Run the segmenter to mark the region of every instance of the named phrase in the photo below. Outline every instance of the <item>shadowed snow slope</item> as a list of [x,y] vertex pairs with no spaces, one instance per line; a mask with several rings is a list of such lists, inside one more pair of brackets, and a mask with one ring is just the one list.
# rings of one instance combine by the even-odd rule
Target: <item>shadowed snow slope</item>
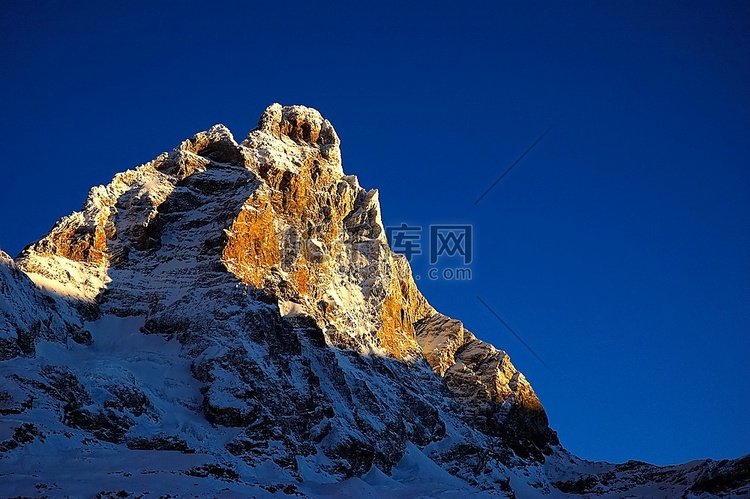
[[92,188],[82,210],[60,220],[47,236],[27,247],[15,260],[0,253],[0,487],[13,495],[92,496],[100,492],[181,496],[264,497],[279,492],[315,497],[454,497],[458,495],[538,497],[604,496],[691,497],[748,493],[748,459],[729,462],[702,461],[665,469],[635,462],[618,465],[585,462],[563,450],[531,385],[512,365],[506,353],[478,339],[458,321],[437,313],[417,290],[407,260],[388,249],[376,190],[367,191],[342,170],[338,136],[329,122],[311,108],[273,104],[239,145],[223,125],[211,127],[140,167],[117,174],[110,184]]

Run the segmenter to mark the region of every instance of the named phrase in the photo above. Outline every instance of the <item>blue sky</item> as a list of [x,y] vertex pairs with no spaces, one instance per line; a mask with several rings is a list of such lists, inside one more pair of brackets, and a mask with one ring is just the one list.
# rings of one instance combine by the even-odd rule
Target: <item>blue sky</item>
[[[664,465],[699,458],[730,458],[749,453],[750,256],[750,6],[742,2],[557,2],[381,3],[365,5],[317,2],[206,2],[46,5],[6,0],[0,20],[0,117],[0,247],[13,254],[45,233],[58,218],[80,207],[90,186],[108,182],[114,173],[147,161],[195,133],[221,121],[242,139],[270,102],[314,106],[333,122],[342,140],[344,168],[368,188],[379,188],[386,225],[472,224],[475,233],[471,281],[430,280],[426,253],[412,260],[423,292],[440,311],[463,320],[470,330],[508,352],[538,392],[565,447],[584,458],[617,461],[639,459]],[[474,201],[551,125],[545,138],[478,204]],[[502,326],[476,298],[481,297],[543,359],[544,364]],[[441,270],[458,262],[440,262]]]

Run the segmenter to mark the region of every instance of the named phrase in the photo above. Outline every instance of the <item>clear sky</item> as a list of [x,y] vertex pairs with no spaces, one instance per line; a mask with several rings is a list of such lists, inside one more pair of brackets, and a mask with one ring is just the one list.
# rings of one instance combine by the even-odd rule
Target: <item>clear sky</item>
[[[341,138],[345,172],[359,175],[362,186],[380,189],[385,224],[422,226],[425,246],[429,224],[472,224],[474,240],[471,280],[429,280],[429,254],[416,255],[412,261],[423,291],[436,308],[463,321],[474,333],[506,351],[535,387],[565,447],[584,458],[617,461],[640,459],[663,465],[700,458],[731,458],[750,453],[750,339],[750,5],[746,2],[396,2],[172,2],[76,2],[62,3],[4,0],[0,17],[0,247],[13,254],[48,231],[57,218],[80,208],[90,186],[108,182],[115,173],[147,161],[200,130],[222,121],[241,140],[270,102],[312,105],[332,121]],[[474,201],[550,126],[550,132],[478,204]],[[501,324],[477,297],[503,319],[539,358]],[[464,264],[442,260],[436,266],[440,272]]]

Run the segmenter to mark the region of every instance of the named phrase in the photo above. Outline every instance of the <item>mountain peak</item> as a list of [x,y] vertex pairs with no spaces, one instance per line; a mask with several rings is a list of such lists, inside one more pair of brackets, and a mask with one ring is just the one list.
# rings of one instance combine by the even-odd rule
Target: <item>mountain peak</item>
[[275,103],[266,108],[259,121],[256,129],[250,132],[243,142],[244,147],[255,148],[264,142],[258,138],[259,133],[266,134],[286,142],[291,141],[295,144],[301,144],[317,148],[321,155],[336,172],[342,174],[340,150],[340,140],[335,130],[329,121],[323,117],[317,110],[302,105],[285,106]]
[[[15,444],[0,443],[0,454],[25,445],[31,449],[13,459],[29,459],[24,470],[67,448],[80,449],[82,466],[91,466],[88,451],[121,453],[132,477],[142,475],[134,468],[146,451],[182,450],[194,457],[184,470],[163,469],[164,487],[170,494],[198,476],[233,481],[246,496],[261,482],[266,490],[359,477],[383,484],[383,472],[395,478],[418,462],[438,472],[441,486],[454,493],[482,489],[493,495],[510,495],[514,486],[527,497],[583,487],[596,491],[619,471],[604,462],[589,466],[563,450],[531,385],[511,363],[508,354],[475,337],[461,322],[438,313],[418,290],[407,259],[392,252],[385,237],[377,190],[366,190],[342,170],[338,137],[331,124],[312,108],[274,104],[266,108],[257,126],[239,145],[224,125],[215,125],[137,168],[117,174],[109,184],[92,188],[82,210],[61,219],[44,238],[26,248],[14,262],[0,252],[0,369],[5,383],[0,391],[0,414],[20,424]],[[613,490],[635,490],[645,482],[630,469]],[[685,483],[693,468],[669,470],[661,483]],[[104,462],[97,462],[96,474],[114,474]],[[74,439],[56,448],[46,443]],[[637,473],[656,473],[644,464]],[[710,474],[704,461],[698,471]],[[35,471],[26,478],[36,485]]]

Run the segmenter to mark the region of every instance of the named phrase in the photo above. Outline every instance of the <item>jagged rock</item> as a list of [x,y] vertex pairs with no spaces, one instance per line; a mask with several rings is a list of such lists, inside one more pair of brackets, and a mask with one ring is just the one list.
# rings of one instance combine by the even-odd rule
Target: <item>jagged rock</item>
[[[746,493],[749,482],[745,460],[717,464],[705,461],[663,469],[644,464],[628,467],[580,461],[562,448],[534,391],[504,352],[478,339],[459,322],[436,312],[416,287],[407,259],[390,251],[382,222],[377,190],[363,190],[356,177],[343,175],[338,136],[329,122],[311,108],[273,104],[240,144],[222,124],[200,133],[148,163],[116,175],[110,184],[92,188],[82,210],[61,219],[45,237],[24,249],[15,262],[0,252],[0,415],[15,426],[36,425],[7,444],[4,454],[32,466],[59,457],[62,448],[85,455],[76,462],[102,476],[122,475],[123,484],[139,484],[130,477],[159,472],[137,466],[150,453],[175,451],[184,460],[158,460],[164,472],[141,493],[168,493],[219,479],[243,497],[259,491],[317,494],[316,484],[360,477],[342,484],[369,484],[385,494],[388,483],[409,484],[413,473],[443,477],[435,493],[533,497],[559,492],[607,495],[643,494],[657,486],[669,494]],[[99,453],[116,452],[132,471],[114,470],[88,458],[90,448]],[[39,469],[15,481],[19,494],[36,485]],[[84,496],[103,490],[94,483]],[[21,445],[35,457],[15,453]]]
[[40,432],[34,424],[28,423],[24,423],[14,429],[13,434],[11,439],[1,442],[0,443],[0,454],[11,451],[19,447],[32,442],[37,438],[44,439],[44,435]]
[[[299,144],[303,144],[318,148],[321,154],[340,173],[344,173],[341,169],[340,147],[340,139],[329,121],[323,118],[317,110],[301,106],[293,106],[283,107],[279,104],[273,104],[266,109],[259,121],[256,131],[267,133],[281,140],[291,139]],[[254,138],[252,134],[244,140],[251,149],[255,147]]]
[[509,447],[522,457],[544,461],[544,455],[552,452],[551,446],[560,445],[556,435],[549,427],[548,419],[540,401],[523,375],[513,367],[508,355],[489,344],[476,339],[472,333],[466,330],[461,322],[438,313],[416,322],[417,338],[427,361],[436,373],[444,377],[448,389],[461,403],[465,413],[475,426],[490,434],[501,436]]
[[438,375],[444,376],[447,370],[456,363],[455,353],[458,349],[475,338],[473,334],[466,330],[461,322],[440,314],[436,313],[416,322],[415,326],[418,341],[428,363]]
[[473,423],[488,433],[502,436],[507,444],[522,457],[531,457],[543,461],[543,454],[552,453],[550,446],[559,444],[556,435],[549,428],[546,414],[539,400],[524,376],[513,367],[507,354],[480,340],[473,339],[461,346],[455,353],[456,362],[445,373],[444,378],[449,389],[463,405],[470,416]]
[[740,496],[740,490],[750,495],[750,486],[747,485],[750,480],[750,456],[747,456],[733,461],[723,460],[708,468],[690,488],[690,491],[696,494],[704,493],[729,496],[733,495]]

